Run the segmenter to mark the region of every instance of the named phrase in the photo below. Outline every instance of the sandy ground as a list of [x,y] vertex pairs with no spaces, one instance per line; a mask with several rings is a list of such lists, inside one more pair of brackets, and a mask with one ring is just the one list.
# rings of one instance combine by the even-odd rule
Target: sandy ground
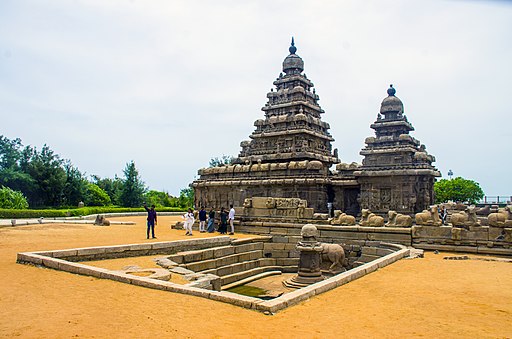
[[[202,298],[166,292],[26,265],[16,264],[16,253],[24,251],[49,250],[88,246],[146,242],[144,221],[142,217],[123,218],[136,221],[137,225],[101,227],[89,225],[38,225],[0,228],[0,337],[48,338],[89,337],[128,338],[162,337],[193,338],[245,337],[266,338],[294,337],[305,338],[352,337],[442,337],[459,338],[512,337],[512,264],[500,262],[442,260],[443,254],[427,253],[425,259],[403,260],[344,286],[328,292],[271,316]],[[186,238],[183,231],[172,230],[168,227],[177,217],[161,217],[157,229],[157,241]]]

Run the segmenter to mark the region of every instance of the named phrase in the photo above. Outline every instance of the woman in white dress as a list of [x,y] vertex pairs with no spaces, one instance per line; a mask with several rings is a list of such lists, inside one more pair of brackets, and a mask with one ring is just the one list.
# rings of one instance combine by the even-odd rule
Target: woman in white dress
[[183,215],[184,220],[185,218],[184,227],[187,233],[184,235],[192,236],[192,225],[193,225],[195,221],[193,212],[191,208],[189,208],[187,213]]

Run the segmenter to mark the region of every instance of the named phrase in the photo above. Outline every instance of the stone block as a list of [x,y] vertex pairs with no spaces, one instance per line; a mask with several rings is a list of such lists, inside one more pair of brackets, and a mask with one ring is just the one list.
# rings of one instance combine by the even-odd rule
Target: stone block
[[326,280],[325,280],[314,284],[315,288],[315,294],[317,295],[328,291],[337,287],[337,283],[336,280],[332,280],[331,278]]
[[389,254],[396,252],[390,249],[382,248],[378,248],[376,252],[376,255],[379,256],[385,256]]
[[64,258],[68,257],[77,256],[78,252],[78,250],[76,249],[69,249],[67,250],[60,250],[52,251],[52,257],[57,258]]
[[203,252],[202,250],[198,250],[196,251],[190,251],[183,253],[183,257],[184,263],[189,263],[203,260]]
[[191,287],[192,286],[183,285],[181,290],[180,293],[195,296],[206,298],[210,298],[211,291],[206,290],[201,288]]
[[353,280],[353,278],[351,274],[348,274],[350,271],[347,272],[333,277],[335,282],[336,282],[336,287],[342,286],[343,285]]
[[[281,264],[277,264],[277,260],[281,260],[278,258],[276,259],[274,258],[260,258],[259,260],[258,258],[259,266],[270,266],[279,265]],[[284,259],[280,259],[282,260]]]
[[315,295],[315,293],[314,289],[311,289],[311,286],[307,286],[309,287],[299,289],[283,295],[283,296],[279,297],[280,301],[285,303],[286,307],[289,307],[297,304],[301,302],[306,300]]
[[288,234],[288,228],[278,227],[271,227],[270,232],[271,235],[275,235],[279,236],[280,235],[282,236]]
[[184,262],[184,256],[181,254],[176,254],[169,256],[168,259],[178,264],[183,264]]
[[209,299],[223,302],[250,309],[252,308],[256,308],[256,304],[258,304],[262,301],[260,299],[254,298],[233,293],[225,291],[211,291],[209,295]]
[[512,249],[510,248],[505,248],[495,247],[491,248],[481,246],[477,248],[477,253],[485,254],[502,255],[511,256],[512,254]]
[[231,246],[226,246],[222,247],[214,248],[213,256],[214,258],[218,258],[234,254],[235,252],[235,247]]
[[58,267],[58,269],[64,271],[76,274],[80,274],[80,270],[88,266],[77,263],[74,263],[66,261],[63,262],[59,262]]
[[[241,253],[254,250],[256,249],[257,245],[256,243],[247,243],[249,244],[245,244],[237,245],[234,247],[235,253]],[[263,247],[263,244],[261,244],[261,247]]]
[[280,250],[284,250],[285,248],[285,244],[281,243],[265,243],[263,249],[263,250],[267,251]]
[[291,250],[289,251],[288,252],[288,257],[291,258],[300,258],[300,251],[296,250]]
[[[106,254],[117,253],[122,253],[126,252],[130,250],[130,245],[122,245],[118,246],[109,246],[105,247],[105,252]],[[78,254],[77,252],[76,256]]]
[[233,271],[233,267],[231,266],[226,266],[217,269],[217,275],[220,276],[224,276],[229,275],[234,273]]
[[377,248],[375,247],[366,246],[362,248],[362,254],[375,255],[377,255]]
[[503,228],[493,227],[488,227],[488,241],[493,241],[504,234],[504,230]]
[[[252,208],[255,209],[268,209],[267,206],[268,197],[252,197]],[[273,207],[272,205],[271,207]]]
[[347,272],[348,273],[350,273],[350,281],[356,280],[357,279],[365,275],[366,273],[366,269],[365,264],[357,267]]
[[289,252],[284,250],[271,250],[272,256],[272,258],[288,258],[289,256]]
[[244,231],[251,233],[258,234],[269,234],[270,232],[270,228],[268,227],[261,227],[256,226],[248,228]]
[[100,278],[105,279],[110,279],[119,282],[130,284],[132,283],[132,278],[133,280],[135,276],[131,276],[127,274],[118,272],[110,271],[106,270],[100,274]]
[[289,241],[289,237],[285,236],[280,236],[277,235],[273,236],[273,243],[288,243]]
[[298,266],[299,260],[298,258],[276,258],[275,261],[275,265],[282,266]]
[[295,250],[296,248],[296,244],[290,243],[286,244],[285,243],[284,250]]
[[105,247],[89,247],[87,248],[83,248],[77,249],[77,256],[86,256],[91,255],[104,254],[105,252]]
[[48,257],[46,257],[42,259],[42,265],[46,267],[55,269],[59,269],[59,263],[62,262],[60,259],[56,259]]
[[185,265],[186,268],[195,272],[198,272],[216,268],[221,265],[219,264],[217,259],[213,259],[211,260],[206,260],[192,263],[186,264]]
[[42,260],[47,257],[40,255],[35,254],[28,252],[24,252],[26,253],[17,253],[17,262],[20,263],[30,263],[36,265],[42,265]]

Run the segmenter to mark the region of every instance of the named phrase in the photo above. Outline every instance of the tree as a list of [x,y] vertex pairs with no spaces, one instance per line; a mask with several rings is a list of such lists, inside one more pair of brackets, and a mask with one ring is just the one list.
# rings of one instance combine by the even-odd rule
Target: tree
[[450,180],[442,179],[434,184],[434,190],[436,202],[439,203],[450,201],[463,202],[467,202],[473,205],[483,198],[484,193],[480,186],[477,182],[459,177]]
[[93,183],[87,183],[87,187],[85,195],[85,200],[84,202],[86,206],[106,206],[111,205],[111,201],[109,195],[102,189]]
[[26,172],[36,181],[37,185],[35,196],[32,197],[32,201],[34,201],[34,205],[47,206],[60,206],[63,200],[63,192],[66,181],[66,172],[62,167],[63,161],[46,145],[44,145],[40,153],[35,148],[33,151],[25,149],[28,154],[33,154],[26,166]]
[[193,188],[189,187],[184,189],[180,190],[179,203],[180,207],[189,208],[190,208],[194,206],[194,192]]
[[234,162],[235,158],[231,156],[223,155],[219,158],[220,157],[216,157],[212,158],[209,162],[209,167],[219,167],[232,164]]
[[2,186],[0,189],[0,208],[9,209],[26,209],[29,205],[26,198],[21,192],[15,191],[7,187]]
[[123,186],[120,197],[120,201],[122,206],[127,207],[137,207],[142,205],[143,200],[146,189],[144,184],[140,178],[137,170],[133,161],[127,164],[123,172],[125,177],[123,181]]
[[93,182],[106,192],[110,196],[111,202],[115,205],[121,205],[121,193],[123,189],[123,181],[117,175],[113,178],[115,179],[107,178],[102,179],[98,176],[94,175],[92,178]]
[[157,207],[171,207],[172,203],[168,193],[154,190],[151,190],[146,193],[144,197],[145,201],[149,206],[154,205]]
[[73,167],[70,161],[67,161],[64,166],[66,174],[66,180],[65,185],[63,191],[64,199],[63,204],[70,206],[77,206],[79,202],[84,200],[86,192],[88,188],[88,183],[83,176],[83,175],[77,168]]

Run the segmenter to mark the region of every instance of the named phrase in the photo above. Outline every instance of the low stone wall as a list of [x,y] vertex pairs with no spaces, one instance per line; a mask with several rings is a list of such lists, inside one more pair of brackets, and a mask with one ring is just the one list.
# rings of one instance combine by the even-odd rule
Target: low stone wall
[[[373,227],[351,226],[339,226],[315,224],[320,233],[320,237],[319,241],[328,242],[354,244],[360,245],[367,241],[379,241],[400,244],[410,246],[412,242],[411,232],[411,228]],[[279,236],[287,238],[291,243],[296,243],[299,238],[303,224],[291,223],[285,223],[265,221],[258,222],[256,221],[244,221],[235,226],[237,232],[274,236],[274,242],[279,242]]]
[[416,248],[431,250],[438,250],[460,252],[488,254],[507,255],[512,255],[512,228],[504,228],[484,226],[471,226],[467,229],[448,226],[412,226],[412,245]]
[[[382,252],[378,253],[384,256],[310,286],[283,295],[275,299],[266,301],[258,298],[249,297],[225,291],[209,290],[188,285],[181,285],[166,281],[144,277],[87,265],[71,261],[107,259],[123,256],[130,256],[149,255],[163,253],[174,253],[189,250],[187,254],[178,254],[174,259],[181,257],[183,263],[194,257],[193,249],[205,249],[213,247],[221,248],[233,243],[242,246],[258,240],[250,239],[233,240],[226,236],[145,244],[94,247],[38,252],[30,252],[18,253],[17,258],[18,263],[30,264],[103,279],[109,279],[120,282],[150,288],[202,297],[224,302],[250,309],[268,312],[275,312],[298,303],[316,295],[337,287],[366,275],[409,255],[409,250],[400,245],[378,243],[381,249],[391,249],[393,253]],[[297,264],[298,258],[278,257],[269,260],[278,264]],[[250,246],[240,247],[240,253],[246,250],[251,250]],[[200,252],[201,258],[209,251],[197,251],[195,255]],[[263,245],[267,244],[268,238],[262,238]],[[216,248],[211,248],[213,256]],[[274,251],[271,247],[267,251]]]
[[[217,246],[223,246],[231,243],[231,239],[227,236],[220,236],[220,237],[185,240],[180,240],[168,242],[157,242],[137,244],[132,244],[113,246],[101,246],[60,250],[37,252],[30,252],[30,254],[74,262],[97,260],[121,258],[126,257],[145,256],[161,254],[172,254],[181,251],[206,248]],[[34,262],[31,260],[24,260],[27,253],[18,253],[17,261],[22,263],[27,262],[41,265],[40,261]]]

